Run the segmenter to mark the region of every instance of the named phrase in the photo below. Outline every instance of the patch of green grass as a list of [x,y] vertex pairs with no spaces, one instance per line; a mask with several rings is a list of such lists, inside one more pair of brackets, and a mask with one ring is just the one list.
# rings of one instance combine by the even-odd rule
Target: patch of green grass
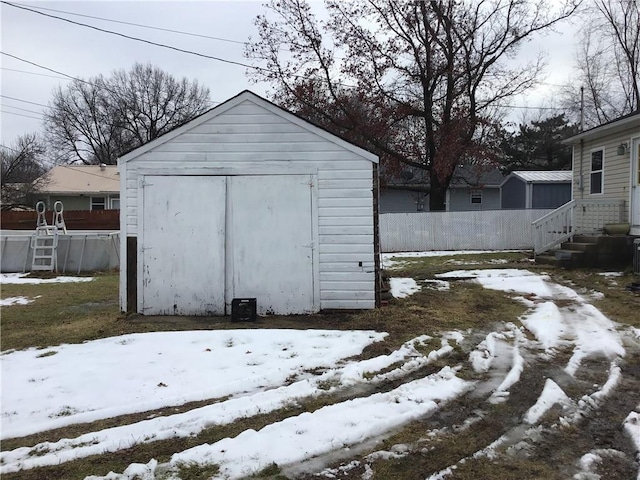
[[251,478],[279,478],[277,477],[283,478],[287,477],[280,477],[281,470],[279,466],[274,462],[264,468],[260,471],[252,475],[251,474]]
[[640,294],[628,291],[625,287],[631,283],[639,281],[638,276],[629,271],[622,272],[622,276],[616,277],[604,277],[599,270],[581,269],[572,270],[556,269],[549,269],[549,273],[554,281],[570,286],[580,294],[588,297],[589,293],[593,291],[604,293],[604,298],[588,300],[609,318],[614,321],[640,328],[640,316],[638,312],[640,308]]
[[67,405],[66,405],[62,407],[60,411],[53,415],[49,415],[52,417],[63,417],[70,416],[78,412],[77,411],[77,410]]
[[36,358],[43,358],[51,356],[56,355],[58,352],[54,350],[50,350],[48,351],[38,355],[37,356]]
[[485,457],[476,459],[470,459],[459,465],[450,478],[453,480],[476,480],[485,478],[495,480],[531,479],[532,480],[564,480],[567,478],[566,473],[559,471],[557,467],[548,464],[542,461],[537,461],[515,458],[503,458],[491,460]]
[[201,480],[209,478],[219,473],[220,469],[218,465],[216,464],[201,465],[194,462],[188,463],[179,463],[177,466],[177,471],[178,477],[182,480]]
[[531,253],[526,251],[521,252],[506,252],[471,254],[462,254],[446,256],[432,257],[395,257],[393,262],[401,262],[387,271],[388,276],[412,276],[423,279],[430,278],[436,273],[460,269],[474,268],[511,268],[515,266],[525,268],[531,264]]
[[28,305],[2,307],[1,342],[1,350],[22,349],[28,347],[46,347],[66,343],[79,343],[83,341],[124,333],[127,329],[119,315],[118,300],[118,275],[112,273],[96,275],[93,281],[78,283],[26,284],[10,284],[2,286],[2,297],[23,295],[31,297],[41,296]]
[[424,341],[417,342],[419,341],[413,342],[413,346],[417,351],[423,355],[428,356],[431,351],[436,351],[442,347],[442,342],[440,338],[431,338]]

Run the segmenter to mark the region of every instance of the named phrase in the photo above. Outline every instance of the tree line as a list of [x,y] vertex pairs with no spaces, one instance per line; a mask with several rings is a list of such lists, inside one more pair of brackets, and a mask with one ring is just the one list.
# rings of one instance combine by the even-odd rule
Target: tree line
[[[640,15],[637,0],[593,0],[584,4],[579,0],[443,0],[398,2],[394,0],[325,0],[326,16],[319,20],[306,0],[270,0],[266,13],[255,19],[259,37],[247,43],[245,55],[257,68],[247,70],[252,81],[268,82],[273,88],[272,99],[279,105],[379,155],[383,178],[400,178],[407,170],[424,172],[429,184],[430,210],[443,210],[446,192],[457,165],[500,166],[506,172],[518,169],[569,169],[572,155],[559,141],[579,131],[580,119],[587,128],[639,109]],[[45,156],[52,163],[114,164],[123,154],[200,115],[212,106],[208,89],[189,79],[177,79],[153,65],[135,64],[130,70],[115,71],[110,75],[76,80],[55,90],[44,116],[44,138],[26,134],[10,148],[1,150],[3,205],[15,192],[8,184],[26,184],[42,175]],[[543,56],[524,63],[516,62],[522,47],[533,37],[576,17],[582,21],[576,73],[558,93],[558,105],[564,112],[523,121],[514,129],[503,124],[509,101],[539,84],[545,63]],[[577,90],[583,84],[583,101]]]

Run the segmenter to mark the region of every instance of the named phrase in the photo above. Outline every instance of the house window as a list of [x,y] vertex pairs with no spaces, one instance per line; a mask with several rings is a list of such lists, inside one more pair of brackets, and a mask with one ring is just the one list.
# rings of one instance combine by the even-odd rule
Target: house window
[[105,197],[91,197],[91,210],[104,210],[106,205],[105,204]]
[[591,162],[590,185],[590,194],[603,194],[603,182],[604,178],[603,174],[604,160],[604,149],[600,149],[591,152]]
[[470,200],[471,204],[481,204],[482,202],[482,190],[475,189],[470,191]]
[[110,209],[119,209],[120,207],[120,199],[119,195],[115,195],[110,197]]

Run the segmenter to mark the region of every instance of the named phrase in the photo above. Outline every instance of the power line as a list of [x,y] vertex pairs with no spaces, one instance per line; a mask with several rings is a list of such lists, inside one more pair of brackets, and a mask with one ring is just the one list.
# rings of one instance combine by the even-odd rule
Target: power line
[[25,100],[9,96],[0,94],[0,97],[10,99],[12,100],[21,102],[31,104],[48,108],[48,106],[43,104]]
[[39,120],[41,120],[41,117],[36,117],[22,114],[13,112],[6,111],[4,110],[0,110],[0,112],[7,114],[9,114],[24,117]]
[[64,73],[36,63],[22,58],[2,51],[0,51],[0,54],[5,55],[20,61],[24,62],[42,69],[53,72],[73,80],[79,81],[93,86],[97,86],[97,85],[79,78],[69,75]]
[[10,105],[4,105],[2,106],[7,107],[23,111],[30,113],[33,113],[41,116],[42,112],[35,111],[21,108]]
[[22,6],[13,4],[3,0],[0,3],[41,15],[47,17],[52,18],[105,33],[122,37],[128,39],[168,49],[217,61],[256,70],[269,72],[269,70],[251,65],[245,63],[204,54],[156,42],[105,29],[53,15],[48,14]]
[[[86,171],[82,168],[76,168],[79,167],[83,167],[83,165],[61,165],[62,169],[63,168],[71,169],[79,173],[86,175],[94,176],[103,179],[108,179],[110,178],[105,175],[101,175],[94,173]],[[116,166],[114,165],[107,165],[110,166]],[[96,165],[91,165],[94,166],[98,166]]]
[[[22,58],[8,53],[0,51],[0,54],[2,54],[23,62],[27,63],[40,68],[57,73],[66,77],[95,87],[104,89],[111,93],[117,93],[103,85],[99,85],[65,73],[50,68],[28,60]],[[36,103],[18,99],[2,95],[0,97],[10,98],[14,100],[30,103],[48,108],[48,106]],[[212,104],[217,104],[222,102],[212,101]]]
[[[0,3],[4,4],[40,15],[109,34],[179,52],[192,55],[263,72],[274,73],[272,70],[236,61],[213,56],[136,37],[72,20],[54,15],[47,14],[34,9],[1,0]],[[38,9],[43,10],[112,22],[128,25],[188,35],[241,44],[248,44],[246,42],[209,36],[187,32],[116,20],[80,14],[42,7],[33,7]],[[68,78],[80,81],[95,86],[97,86],[89,82],[11,55],[4,53],[4,54],[33,65],[64,76]],[[550,107],[534,107],[505,105],[501,107],[509,108],[551,110],[562,110],[562,108]],[[562,85],[545,82],[539,82],[539,83],[550,86],[562,87]],[[307,78],[306,76],[296,75],[292,76],[296,78]],[[37,75],[37,73],[29,72],[23,72]],[[351,85],[337,84],[349,87]]]
[[50,75],[34,72],[27,71],[5,67],[0,67],[0,69],[10,71],[28,74],[40,76],[54,78],[63,79],[65,78],[60,76],[54,75]]
[[[98,85],[88,81],[82,79],[48,67],[42,65],[22,58],[2,51],[0,51],[0,54],[8,56],[15,59],[29,64],[45,70],[53,72],[73,80],[93,86],[97,88],[103,89],[113,94],[116,93],[104,85]],[[27,103],[33,103],[32,101]],[[44,104],[40,106],[45,106]]]
[[[74,16],[94,19],[109,22],[144,28],[167,32],[208,39],[243,45],[247,45],[248,42],[218,37],[211,36],[189,32],[142,24],[100,17],[54,9],[36,6],[30,6],[34,9],[55,12]],[[14,6],[16,6],[8,3],[7,4]]]
[[526,109],[537,110],[566,110],[566,108],[562,107],[544,107],[540,106],[540,107],[520,105],[494,105],[501,108]]

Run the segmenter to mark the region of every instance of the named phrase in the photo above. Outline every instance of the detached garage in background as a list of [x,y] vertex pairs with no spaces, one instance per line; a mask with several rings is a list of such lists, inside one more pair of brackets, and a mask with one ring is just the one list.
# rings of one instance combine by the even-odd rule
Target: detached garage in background
[[514,171],[504,179],[501,185],[501,209],[554,209],[563,205],[571,200],[572,176],[572,171]]
[[119,158],[121,185],[121,252],[120,301],[122,310],[149,315],[230,315],[233,298],[257,298],[258,314],[291,314],[310,313],[325,309],[367,309],[376,307],[378,268],[376,211],[378,157],[288,112],[249,91],[244,92],[169,133]]

